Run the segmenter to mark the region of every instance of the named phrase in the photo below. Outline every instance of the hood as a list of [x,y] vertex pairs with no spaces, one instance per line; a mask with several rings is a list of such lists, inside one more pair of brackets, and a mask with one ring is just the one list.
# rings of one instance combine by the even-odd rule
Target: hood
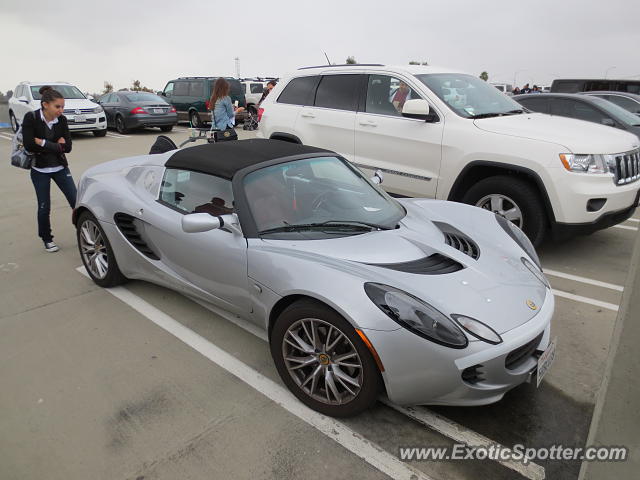
[[538,113],[525,114],[473,120],[475,126],[482,130],[498,134],[526,138],[534,140],[558,144],[570,153],[583,154],[611,154],[625,152],[638,147],[640,143],[637,136],[618,129],[590,122],[569,118]]
[[89,99],[65,99],[65,110],[77,108],[80,109],[94,108],[100,106]]
[[[527,306],[527,301],[533,301],[539,308],[544,302],[548,289],[522,264],[521,257],[526,256],[517,244],[504,232],[490,212],[479,215],[480,210],[466,205],[427,200],[403,200],[409,214],[400,222],[400,228],[326,240],[261,240],[261,248],[287,256],[294,256],[333,269],[336,275],[346,274],[359,276],[363,282],[376,282],[399,288],[420,298],[447,315],[454,313],[466,315],[478,319],[502,334],[532,319],[539,312]],[[451,273],[428,274],[399,270],[394,264],[419,261],[437,253],[462,266]],[[432,220],[447,224],[474,241],[481,250],[477,260],[445,243],[445,236]],[[438,205],[449,203],[456,209],[460,209],[459,218],[471,218],[477,225],[461,225],[448,212],[438,213]],[[480,234],[484,229],[488,234]]]

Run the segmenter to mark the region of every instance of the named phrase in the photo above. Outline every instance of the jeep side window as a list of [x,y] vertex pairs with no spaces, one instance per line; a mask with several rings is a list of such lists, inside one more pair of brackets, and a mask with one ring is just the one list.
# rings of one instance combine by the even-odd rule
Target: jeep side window
[[316,92],[315,102],[315,106],[319,107],[351,111],[356,111],[357,107],[360,81],[362,75],[356,74],[346,74],[342,75],[323,75]]
[[313,105],[314,94],[320,78],[319,76],[306,76],[292,79],[286,86],[283,91],[278,97],[277,102],[280,103],[298,105]]
[[189,93],[189,82],[185,81],[180,81],[175,83],[174,91],[174,95],[177,96],[187,96]]
[[401,112],[405,102],[410,99],[420,99],[421,97],[405,83],[397,78],[385,75],[369,75],[367,89],[367,94],[365,108],[365,112],[370,113],[397,116],[402,116]]

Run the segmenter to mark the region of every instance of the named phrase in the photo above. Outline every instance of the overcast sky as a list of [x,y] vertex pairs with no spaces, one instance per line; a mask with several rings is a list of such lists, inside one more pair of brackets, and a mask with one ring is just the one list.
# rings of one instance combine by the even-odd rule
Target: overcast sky
[[0,91],[13,90],[19,81],[65,80],[74,83],[83,91],[102,92],[104,81],[110,81],[116,89],[130,86],[134,79],[151,88],[161,90],[169,79],[189,75],[236,75],[235,57],[240,57],[240,76],[280,76],[299,67],[326,63],[323,50],[334,63],[343,63],[350,54],[360,63],[406,64],[412,59],[476,74],[486,69],[491,81],[547,84],[559,77],[640,77],[640,2],[636,0],[612,0],[597,2],[567,0],[511,1],[481,0],[451,1],[412,0],[396,1],[273,0],[269,2],[200,0],[175,1],[113,0],[108,2],[31,0],[27,1],[4,1],[0,9],[0,27],[4,48],[0,82]]

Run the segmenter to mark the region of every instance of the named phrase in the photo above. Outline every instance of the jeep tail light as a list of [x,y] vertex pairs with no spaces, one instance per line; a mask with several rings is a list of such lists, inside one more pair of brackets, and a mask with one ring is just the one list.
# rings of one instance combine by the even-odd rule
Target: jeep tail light
[[146,114],[147,112],[141,107],[136,107],[130,111],[130,114],[134,115],[141,114]]
[[258,122],[260,122],[263,114],[264,112],[264,108],[259,108],[258,111]]

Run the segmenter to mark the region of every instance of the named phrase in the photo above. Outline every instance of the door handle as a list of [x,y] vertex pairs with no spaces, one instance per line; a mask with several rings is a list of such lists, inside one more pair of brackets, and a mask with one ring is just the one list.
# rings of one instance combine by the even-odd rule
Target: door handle
[[308,118],[315,118],[315,115],[311,113],[301,113],[301,117]]
[[365,121],[361,121],[358,123],[362,126],[367,126],[376,127],[377,125],[377,123],[373,121],[369,120]]

